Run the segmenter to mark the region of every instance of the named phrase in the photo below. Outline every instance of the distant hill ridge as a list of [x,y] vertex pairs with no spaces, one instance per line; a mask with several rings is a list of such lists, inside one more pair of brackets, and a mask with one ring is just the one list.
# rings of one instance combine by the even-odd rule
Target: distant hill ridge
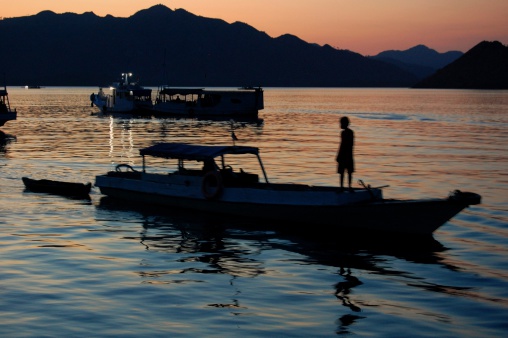
[[[119,77],[120,73],[128,71],[134,73],[144,85],[153,86],[164,84],[175,86],[266,86],[353,87],[411,87],[425,76],[416,71],[423,59],[414,60],[415,64],[410,65],[363,56],[348,50],[339,50],[327,45],[321,46],[306,42],[295,36],[288,34],[273,38],[244,23],[238,22],[230,24],[222,20],[197,16],[182,9],[173,10],[163,5],[158,5],[142,10],[127,18],[118,18],[110,15],[100,17],[91,12],[80,14],[71,13],[57,14],[47,10],[31,16],[0,20],[0,40],[9,50],[0,54],[0,72],[7,72],[7,83],[14,85],[46,85],[106,86]],[[413,52],[409,50],[397,56],[390,60],[405,58]],[[424,46],[416,46],[416,50],[432,51]]]
[[5,19],[0,21],[0,38],[5,46],[9,46],[9,53],[0,53],[0,65],[7,74],[8,82],[17,85],[31,84],[50,85],[107,85],[122,72],[129,71],[136,74],[144,85],[157,85],[163,83],[179,86],[354,86],[410,86],[418,80],[414,75],[393,65],[366,58],[358,53],[308,43],[292,35],[285,35],[273,38],[244,23],[237,22],[230,24],[222,20],[200,17],[181,9],[172,10],[160,4],[138,12],[129,18],[99,17],[90,12],[79,14],[70,13],[56,14],[50,11],[45,11],[33,16]]
[[497,41],[483,41],[464,54],[463,56],[439,70],[434,74],[423,80],[414,86],[416,88],[444,88],[467,89],[508,89],[508,47]]
[[444,53],[440,53],[421,44],[404,51],[392,50],[381,52],[373,58],[384,58],[397,60],[409,64],[416,64],[436,69],[441,68],[454,61],[463,55],[463,53],[459,51],[449,51]]
[[454,61],[463,55],[463,53],[459,51],[451,51],[443,53],[440,53],[423,45],[419,45],[403,51],[395,50],[384,51],[372,57],[372,58],[393,64],[416,75],[420,79],[422,79],[429,76],[439,69]]

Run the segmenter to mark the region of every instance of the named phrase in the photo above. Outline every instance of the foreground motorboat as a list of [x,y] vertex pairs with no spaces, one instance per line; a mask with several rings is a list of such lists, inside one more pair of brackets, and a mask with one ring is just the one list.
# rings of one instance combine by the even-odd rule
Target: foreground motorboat
[[4,89],[0,89],[0,126],[3,126],[7,121],[16,120],[17,118],[17,113],[16,109],[11,109],[6,86],[4,84]]
[[110,87],[110,93],[104,93],[102,86],[97,94],[93,93],[90,95],[91,104],[96,106],[104,113],[108,112],[133,113],[141,112],[149,110],[153,107],[153,103],[151,97],[152,90],[143,87],[136,82],[131,81],[132,73],[122,73],[121,81],[113,83]]
[[153,109],[153,115],[158,116],[190,117],[213,118],[237,117],[244,118],[257,118],[259,110],[264,109],[263,89],[259,87],[255,88],[251,87],[240,88],[236,90],[232,89],[222,89],[184,88],[162,87],[158,92]]
[[[168,206],[238,216],[251,219],[264,219],[288,223],[295,228],[304,223],[311,231],[321,227],[331,230],[367,230],[425,235],[429,235],[467,206],[480,203],[481,198],[478,194],[456,191],[447,198],[418,200],[389,200],[383,198],[382,188],[372,188],[368,186],[351,190],[343,190],[337,187],[273,183],[269,182],[257,148],[245,146],[212,146],[181,143],[162,143],[140,150],[143,162],[141,172],[126,164],[117,165],[116,170],[97,176],[95,185],[100,188],[101,193],[111,197],[148,205]],[[258,174],[246,172],[242,169],[236,170],[226,163],[226,158],[234,157],[233,163],[245,162],[252,164],[253,155],[259,164],[261,173],[264,178],[261,183]],[[160,160],[156,161],[153,174],[146,171],[146,156],[175,160],[175,170],[168,173],[166,166],[160,166]],[[214,160],[219,159],[219,166]]]

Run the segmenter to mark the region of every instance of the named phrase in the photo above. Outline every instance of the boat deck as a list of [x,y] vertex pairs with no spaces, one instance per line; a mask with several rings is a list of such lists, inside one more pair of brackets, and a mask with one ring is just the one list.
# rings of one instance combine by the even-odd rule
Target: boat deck
[[[244,172],[234,173],[228,170],[221,170],[220,173],[224,187],[254,187],[258,189],[266,189],[282,191],[333,191],[338,192],[342,191],[339,187],[323,186],[314,186],[305,184],[291,183],[271,183],[259,182],[259,175]],[[165,183],[175,183],[175,178],[181,178],[183,183],[185,179],[200,180],[204,178],[203,170],[183,169],[183,170],[173,172],[166,175],[161,174],[145,173],[138,171],[121,172],[113,171],[108,172],[106,176],[136,180],[144,180]],[[353,192],[366,190],[362,188],[355,188],[347,191]]]

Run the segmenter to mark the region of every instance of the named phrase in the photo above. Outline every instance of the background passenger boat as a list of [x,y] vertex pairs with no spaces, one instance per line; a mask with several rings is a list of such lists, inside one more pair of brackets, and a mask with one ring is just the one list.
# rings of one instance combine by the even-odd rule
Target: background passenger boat
[[166,115],[192,117],[246,117],[255,118],[258,116],[258,112],[264,108],[263,89],[260,87],[254,88],[250,87],[240,88],[236,90],[215,90],[200,88],[180,88],[164,87],[159,89],[153,109],[155,115]]

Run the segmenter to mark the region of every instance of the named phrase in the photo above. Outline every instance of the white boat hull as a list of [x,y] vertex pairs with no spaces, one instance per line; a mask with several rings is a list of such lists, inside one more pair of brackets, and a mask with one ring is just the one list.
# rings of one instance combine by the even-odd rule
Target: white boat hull
[[303,224],[314,230],[317,225],[329,230],[366,230],[384,232],[392,232],[423,235],[429,235],[451,218],[466,207],[468,203],[451,199],[407,200],[408,201],[383,200],[381,189],[357,189],[353,192],[343,192],[336,188],[313,188],[301,185],[296,189],[287,189],[289,185],[259,184],[250,188],[242,187],[224,187],[220,196],[209,198],[203,195],[202,178],[173,175],[161,175],[140,173],[138,178],[125,178],[113,172],[112,176],[105,175],[97,176],[96,183],[102,193],[111,197],[148,205],[166,206],[238,216],[251,219],[263,219],[280,222],[287,222],[294,227],[299,227]]
[[123,99],[115,98],[109,95],[103,98],[96,95],[94,101],[92,101],[95,106],[99,108],[103,112],[123,112],[123,113],[140,111],[149,110],[153,107],[150,101],[146,102],[140,101],[133,101],[129,99]]

